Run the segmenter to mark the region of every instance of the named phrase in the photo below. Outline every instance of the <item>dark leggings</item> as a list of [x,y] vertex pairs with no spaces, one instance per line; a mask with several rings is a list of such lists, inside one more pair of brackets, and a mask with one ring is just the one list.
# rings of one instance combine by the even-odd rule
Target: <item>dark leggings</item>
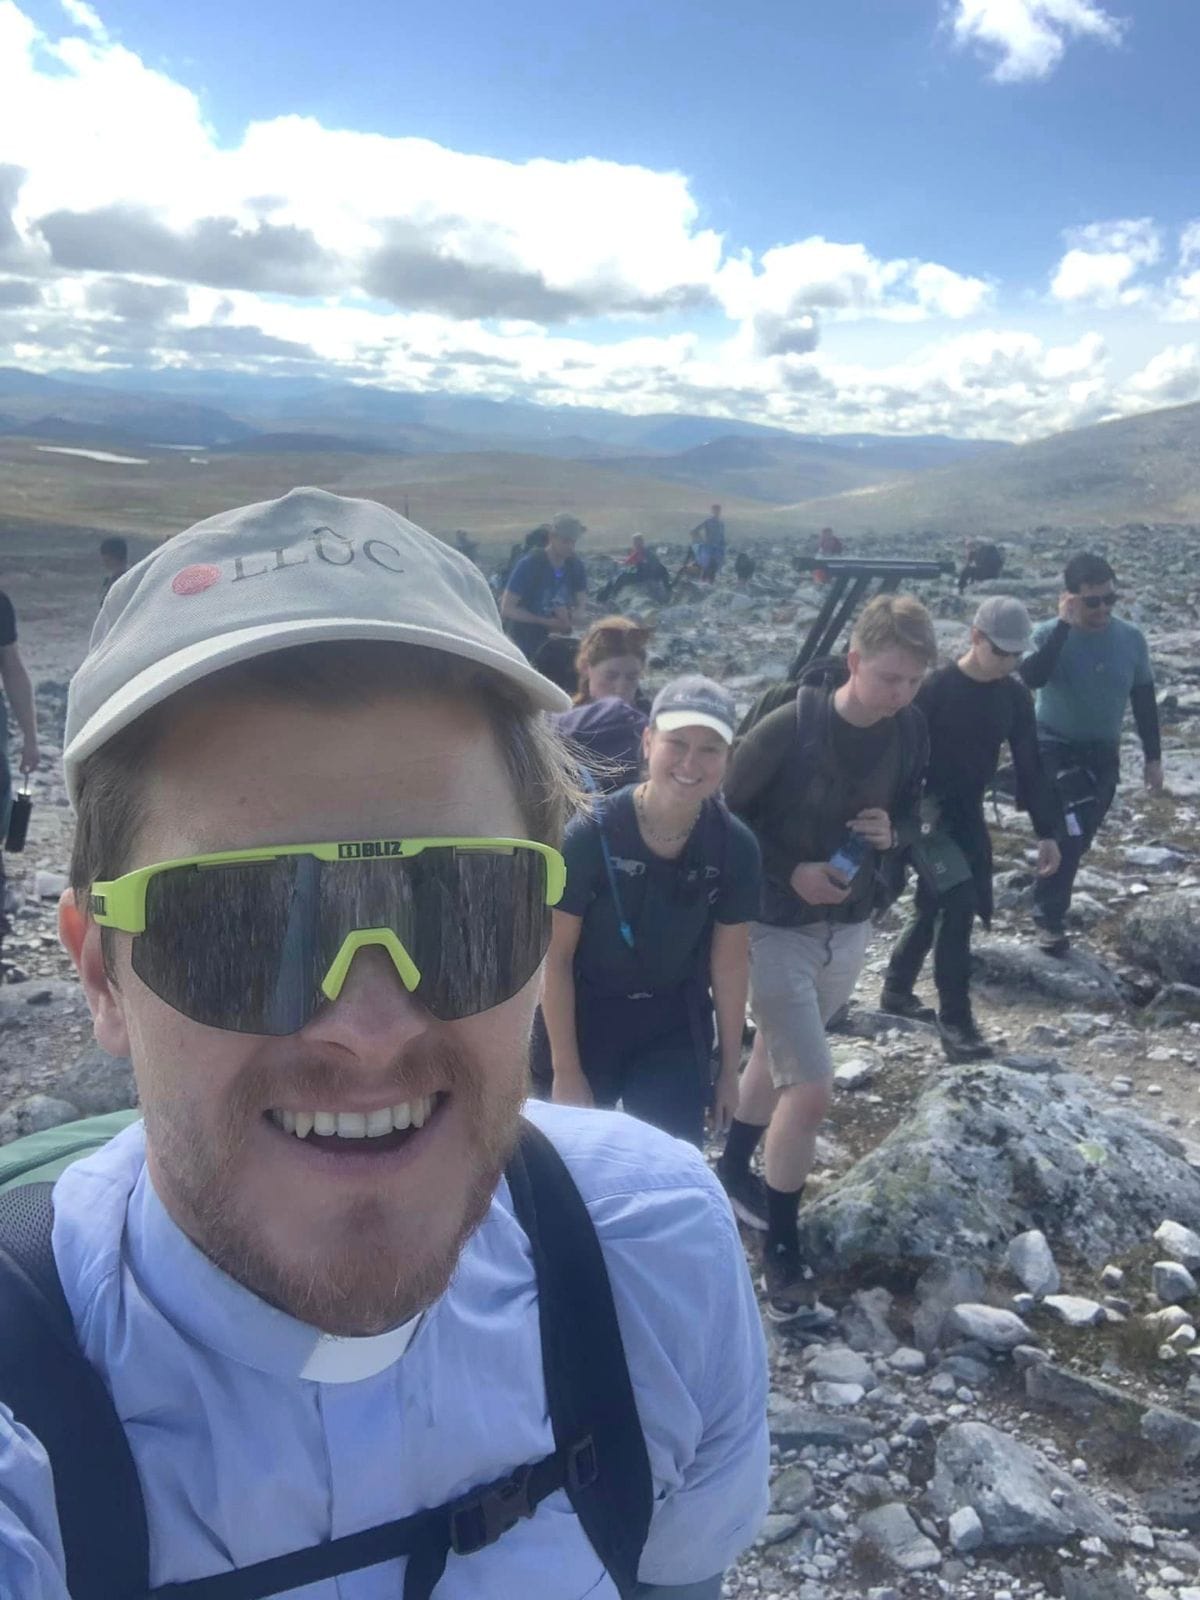
[[[638,999],[592,994],[579,986],[576,999],[576,1031],[582,1067],[597,1107],[611,1108],[619,1104],[628,1113],[702,1148],[704,1140],[706,1112],[711,1102],[711,1048],[714,1028],[709,998],[683,988]],[[531,1054],[531,1068],[535,1092],[548,1099],[552,1083],[548,1042],[540,1009],[535,1017]]]
[[932,947],[934,951],[934,978],[943,1022],[962,1025],[970,1016],[970,940],[976,905],[974,882],[962,882],[939,896],[918,877],[912,918],[893,949],[886,976],[887,988],[910,993]]

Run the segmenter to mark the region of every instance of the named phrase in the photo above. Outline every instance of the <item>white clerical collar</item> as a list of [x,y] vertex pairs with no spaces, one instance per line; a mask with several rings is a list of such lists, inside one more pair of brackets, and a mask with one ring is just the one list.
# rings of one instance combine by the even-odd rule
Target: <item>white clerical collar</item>
[[404,1354],[417,1330],[421,1319],[419,1315],[400,1326],[372,1336],[348,1337],[322,1333],[318,1335],[307,1361],[298,1375],[304,1379],[325,1383],[353,1383],[373,1376],[394,1363]]

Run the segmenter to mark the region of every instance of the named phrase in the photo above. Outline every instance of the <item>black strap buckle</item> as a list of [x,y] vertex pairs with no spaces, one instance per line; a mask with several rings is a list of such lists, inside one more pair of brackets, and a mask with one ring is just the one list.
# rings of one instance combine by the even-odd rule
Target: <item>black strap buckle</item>
[[598,1459],[593,1437],[589,1434],[572,1446],[567,1453],[565,1476],[567,1489],[572,1492],[589,1487],[595,1482],[598,1476]]
[[520,1520],[532,1516],[536,1508],[529,1496],[530,1467],[525,1465],[505,1479],[482,1491],[467,1497],[452,1510],[450,1516],[450,1548],[458,1555],[472,1554],[492,1544]]

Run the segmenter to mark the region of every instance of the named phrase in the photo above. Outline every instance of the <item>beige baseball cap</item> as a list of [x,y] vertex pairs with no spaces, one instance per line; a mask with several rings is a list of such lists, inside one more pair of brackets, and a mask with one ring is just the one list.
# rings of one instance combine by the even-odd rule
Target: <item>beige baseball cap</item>
[[570,698],[533,668],[503,630],[491,590],[475,564],[404,517],[375,501],[341,497],[316,488],[297,488],[282,497],[215,515],[170,538],[111,585],[93,629],[87,655],[70,683],[63,758],[68,793],[75,802],[79,769],[86,757],[150,708],[211,673],[241,661],[304,643],[336,640],[381,640],[420,645],[477,663],[515,684],[538,710],[564,711]]

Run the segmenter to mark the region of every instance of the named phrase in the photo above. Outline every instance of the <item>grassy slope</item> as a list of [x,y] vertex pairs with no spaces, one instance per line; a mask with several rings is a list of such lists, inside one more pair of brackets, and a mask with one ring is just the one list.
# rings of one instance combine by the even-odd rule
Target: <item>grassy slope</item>
[[1005,532],[1043,524],[1117,526],[1133,521],[1200,522],[1200,406],[1191,404],[1055,435],[996,456],[911,478],[902,483],[796,504],[777,513],[780,527],[801,516],[807,524],[827,520],[850,532],[872,529],[883,532],[919,527],[943,534],[980,531]]

